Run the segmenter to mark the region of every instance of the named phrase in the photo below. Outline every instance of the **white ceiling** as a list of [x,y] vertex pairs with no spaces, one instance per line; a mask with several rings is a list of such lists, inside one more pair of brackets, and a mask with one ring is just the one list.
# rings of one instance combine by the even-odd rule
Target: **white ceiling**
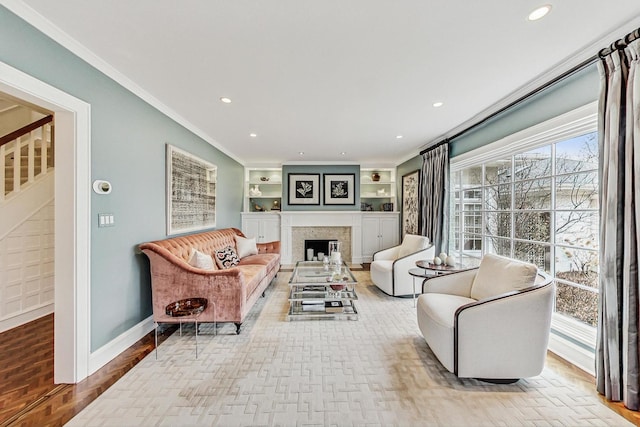
[[[479,114],[524,92],[594,54],[607,43],[640,25],[640,2],[636,0],[556,0],[550,15],[537,22],[526,21],[527,14],[546,0],[438,0],[188,0],[120,0],[98,1],[3,0],[4,4],[43,29],[42,16],[55,25],[48,32],[55,35],[58,29],[83,46],[59,40],[151,102],[245,165],[274,164],[299,161],[395,165],[417,154],[420,149],[470,122]],[[218,98],[229,97],[233,103],[224,105]],[[439,109],[432,106],[435,101],[445,102]]]

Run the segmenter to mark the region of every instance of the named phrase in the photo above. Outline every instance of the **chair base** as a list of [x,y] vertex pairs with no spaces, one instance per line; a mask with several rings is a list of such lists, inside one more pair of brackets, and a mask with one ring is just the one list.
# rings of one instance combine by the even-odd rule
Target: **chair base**
[[513,379],[495,379],[477,378],[473,378],[479,381],[495,384],[511,384],[515,383],[520,380],[519,378]]

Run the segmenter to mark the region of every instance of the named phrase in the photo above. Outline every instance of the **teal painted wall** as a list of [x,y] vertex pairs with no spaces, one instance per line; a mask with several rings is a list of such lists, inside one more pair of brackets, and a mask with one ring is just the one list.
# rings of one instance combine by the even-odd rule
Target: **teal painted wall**
[[[91,179],[108,179],[113,185],[112,194],[99,196],[92,192],[91,205],[91,351],[96,350],[151,315],[151,294],[148,260],[135,250],[141,242],[166,238],[165,209],[165,144],[169,143],[204,159],[218,166],[217,203],[217,228],[240,227],[241,222],[243,169],[241,165],[166,116],[23,21],[0,5],[0,61],[5,63],[80,99],[91,105]],[[108,228],[97,228],[98,213],[114,213],[116,226]]]
[[599,96],[600,86],[600,78],[596,64],[592,64],[584,69],[568,77],[562,81],[542,91],[469,132],[451,141],[450,150],[450,157],[454,157],[498,140],[517,132],[530,127],[597,100]]
[[[566,78],[562,81],[546,89],[508,110],[500,114],[478,127],[452,140],[450,146],[450,157],[454,157],[485,145],[499,140],[507,136],[540,123],[597,100],[599,96],[600,86],[600,79],[596,63]],[[401,176],[421,167],[421,157],[417,152],[417,155],[397,166],[397,175],[399,185],[397,194],[401,195]],[[431,141],[435,143],[440,141]]]
[[[284,165],[282,169],[283,189],[282,210],[287,211],[360,211],[360,165]],[[319,174],[320,189],[319,198],[319,205],[289,205],[288,189],[289,177],[289,173]],[[324,205],[323,200],[324,191],[323,178],[323,174],[354,174],[354,180],[355,192],[354,205]]]

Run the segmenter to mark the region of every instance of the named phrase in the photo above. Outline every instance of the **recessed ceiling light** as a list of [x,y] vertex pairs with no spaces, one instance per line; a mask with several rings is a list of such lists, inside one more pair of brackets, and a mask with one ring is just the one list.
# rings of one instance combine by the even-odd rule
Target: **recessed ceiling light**
[[397,134],[396,139],[402,139],[403,137],[403,135],[398,135]]
[[221,96],[220,101],[227,104],[231,103],[231,99],[226,97],[222,97]]
[[304,151],[303,153],[302,151],[298,153],[301,157],[302,156],[304,155]]
[[440,101],[438,101],[433,103],[433,107],[437,108],[443,106],[444,103]]
[[250,133],[249,136],[253,138],[257,137],[257,134],[253,133]]
[[340,153],[342,156],[346,155],[346,151],[345,153],[344,151]]
[[552,7],[550,4],[546,4],[534,10],[529,14],[527,19],[530,21],[535,21],[540,19],[547,15],[550,11]]

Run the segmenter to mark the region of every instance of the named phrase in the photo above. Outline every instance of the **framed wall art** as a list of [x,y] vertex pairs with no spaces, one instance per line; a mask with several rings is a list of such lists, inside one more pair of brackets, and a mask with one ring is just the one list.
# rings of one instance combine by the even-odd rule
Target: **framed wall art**
[[216,227],[216,196],[217,166],[169,144],[166,145],[166,172],[167,234],[169,235],[212,228]]
[[308,174],[288,173],[288,205],[320,205],[320,174]]
[[404,175],[403,174],[402,181],[402,238],[407,234],[419,234],[420,205],[419,200],[420,176],[419,170],[417,170]]
[[324,192],[323,203],[326,205],[355,205],[355,174],[323,174],[324,186]]

